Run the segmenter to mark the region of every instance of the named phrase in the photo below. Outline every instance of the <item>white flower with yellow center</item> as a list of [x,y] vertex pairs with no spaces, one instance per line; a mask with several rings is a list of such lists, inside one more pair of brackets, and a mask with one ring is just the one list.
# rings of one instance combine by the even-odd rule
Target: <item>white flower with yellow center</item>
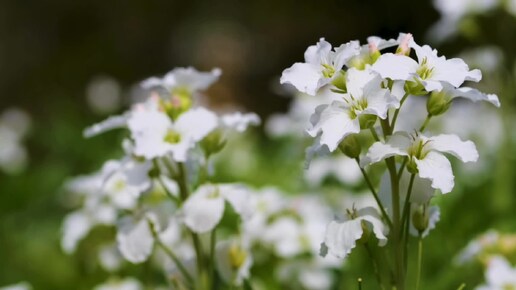
[[185,162],[187,159],[188,151],[199,141],[217,127],[218,123],[218,118],[214,113],[203,108],[198,108],[192,109],[180,115],[176,120],[172,121],[168,115],[162,111],[156,108],[148,108],[140,106],[133,111],[127,122],[129,130],[131,131],[131,136],[134,141],[134,154],[149,159],[160,157],[171,154],[173,159],[178,162]]
[[342,45],[332,50],[331,44],[321,38],[317,44],[310,46],[304,53],[305,63],[296,63],[289,68],[284,70],[280,80],[282,84],[288,83],[294,86],[298,91],[306,93],[313,96],[317,94],[318,90],[322,87],[330,83],[341,74],[341,71],[345,63],[360,52],[360,46],[358,41],[352,41]]
[[388,89],[382,87],[382,78],[374,72],[369,70],[360,71],[352,68],[348,70],[346,75],[347,93],[343,95],[343,101],[335,101],[328,105],[322,105],[316,108],[315,112],[311,118],[312,127],[307,131],[310,136],[314,137],[321,136],[318,140],[319,145],[326,145],[330,151],[334,151],[345,137],[350,134],[360,132],[361,128],[360,116],[370,115],[374,118],[378,117],[385,120],[389,108],[395,108],[399,106],[399,101],[391,95]]
[[417,57],[417,61],[405,55],[388,53],[384,54],[373,64],[371,68],[382,76],[382,78],[389,78],[393,80],[399,80],[415,82],[422,85],[427,92],[442,90],[443,83],[448,83],[456,88],[462,85],[466,81],[473,81],[478,82],[481,78],[481,73],[478,69],[470,70],[467,64],[460,58],[447,59],[443,56],[438,56],[436,50],[427,45],[420,46],[410,39],[409,46],[415,50]]
[[216,247],[216,259],[217,269],[222,279],[228,284],[240,286],[243,282],[243,280],[249,278],[250,274],[250,269],[253,262],[250,250],[242,242],[235,240],[226,240],[218,243]]
[[495,256],[489,260],[487,269],[485,273],[485,276],[487,284],[477,287],[476,290],[509,290],[516,289],[516,268],[511,265],[504,257],[499,256]]
[[478,153],[473,142],[469,141],[463,141],[455,135],[451,135],[445,134],[429,137],[419,134],[413,136],[403,132],[395,132],[386,143],[376,142],[370,147],[368,152],[361,162],[362,166],[373,163],[376,163],[392,156],[406,156],[410,159],[407,164],[407,169],[412,172],[417,173],[421,178],[430,180],[433,188],[441,190],[442,193],[448,193],[453,189],[454,183],[454,177],[450,162],[442,153],[448,153],[456,157],[463,162],[475,162],[478,158]]

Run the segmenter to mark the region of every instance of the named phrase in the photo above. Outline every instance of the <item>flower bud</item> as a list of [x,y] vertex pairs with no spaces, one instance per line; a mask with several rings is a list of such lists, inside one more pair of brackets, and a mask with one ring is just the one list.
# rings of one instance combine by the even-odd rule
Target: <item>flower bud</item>
[[412,34],[408,33],[401,36],[400,43],[396,51],[396,54],[402,55],[409,56],[410,52],[410,43],[413,39],[413,38]]
[[363,114],[358,117],[359,119],[360,128],[363,129],[368,129],[374,126],[375,122],[376,124],[377,117],[376,115],[368,114]]
[[223,136],[223,132],[220,130],[215,130],[210,133],[203,139],[201,140],[200,145],[201,147],[204,151],[206,155],[211,155],[220,152],[224,147],[226,143],[226,141]]
[[420,233],[421,233],[426,230],[429,224],[429,217],[428,212],[426,206],[422,205],[416,209],[412,215],[412,222],[415,229]]
[[430,95],[430,96],[427,101],[427,110],[430,116],[437,116],[442,114],[446,112],[449,108],[451,104],[451,97],[445,91],[437,92],[433,91]]
[[409,93],[411,95],[425,95],[426,93],[426,91],[422,83],[418,81],[407,81],[404,86],[405,92]]
[[243,265],[247,258],[247,253],[236,244],[233,244],[229,249],[229,259],[232,269],[238,269]]
[[360,155],[361,151],[361,146],[358,139],[355,134],[351,134],[344,138],[344,139],[339,145],[339,149],[347,156],[351,158],[356,158]]

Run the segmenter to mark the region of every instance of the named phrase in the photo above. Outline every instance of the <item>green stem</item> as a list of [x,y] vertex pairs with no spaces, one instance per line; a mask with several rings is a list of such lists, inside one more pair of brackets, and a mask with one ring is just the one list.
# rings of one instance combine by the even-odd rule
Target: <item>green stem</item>
[[421,276],[422,260],[423,242],[422,236],[420,232],[419,236],[418,245],[418,256],[417,271],[416,288],[414,289],[418,290],[419,288]]
[[399,182],[396,169],[394,157],[390,157],[386,159],[387,168],[389,172],[391,184],[392,197],[393,209],[393,230],[392,237],[394,237],[393,246],[394,244],[394,255],[396,279],[397,290],[404,290],[404,277],[403,254],[403,249],[400,237],[401,226],[400,211],[400,203]]
[[392,120],[391,123],[390,127],[393,128],[394,128],[400,111],[403,104],[409,95],[408,93],[405,93],[400,102],[400,105],[398,109],[396,109]]
[[358,284],[358,290],[362,290],[362,278],[358,278],[357,280]]
[[373,128],[375,127],[371,127],[370,130],[373,137],[375,141],[380,141],[379,137],[375,129]]
[[165,245],[161,240],[157,232],[153,223],[150,219],[147,219],[147,221],[151,230],[152,235],[157,245],[171,258],[178,268],[179,270],[191,285],[193,283],[193,279],[191,275],[189,273],[186,268],[172,250]]
[[393,224],[382,203],[379,197],[366,172],[360,165],[360,161],[359,157],[355,158],[355,159],[369,188],[377,204],[381,211],[382,215],[387,222],[390,229],[392,229],[393,225]]
[[210,251],[209,272],[209,277],[210,285],[214,286],[215,268],[215,255],[216,235],[216,228],[214,228],[211,233],[210,236]]
[[428,114],[424,122],[421,127],[420,126],[419,132],[423,132],[429,123],[429,122],[432,117],[432,115]]
[[[404,225],[406,221],[407,223],[410,210],[410,200],[412,192],[413,185],[415,178],[416,174],[411,174],[411,175],[408,187],[405,201],[403,211],[402,219],[402,223],[400,224]],[[400,233],[403,234],[403,231]],[[402,238],[402,236],[399,237]]]
[[379,271],[379,269],[377,261],[374,256],[372,251],[368,243],[365,243],[364,245],[371,260],[373,265],[374,273],[376,277],[377,281],[380,286],[381,290],[385,290]]

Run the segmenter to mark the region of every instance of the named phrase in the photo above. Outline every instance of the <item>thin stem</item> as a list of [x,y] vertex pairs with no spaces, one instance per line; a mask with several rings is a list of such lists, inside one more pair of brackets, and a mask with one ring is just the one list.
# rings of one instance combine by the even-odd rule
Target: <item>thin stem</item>
[[216,235],[216,228],[214,228],[211,233],[210,236],[210,253],[209,272],[209,276],[210,284],[214,286],[215,268],[215,255]]
[[358,289],[361,290],[362,290],[362,278],[358,278],[357,283],[358,281]]
[[403,104],[409,95],[408,93],[405,93],[400,102],[400,105],[398,109],[396,109],[392,120],[391,123],[390,127],[393,128],[394,128],[400,111]]
[[183,203],[182,202],[179,198],[172,194],[168,188],[163,180],[163,178],[164,177],[160,176],[156,178],[165,192],[168,197],[179,206]]
[[392,222],[383,205],[379,197],[366,172],[360,165],[360,161],[359,157],[355,158],[355,159],[369,188],[371,192],[381,211],[382,215],[387,222],[390,229],[391,227],[392,229],[393,225]]
[[409,157],[405,156],[403,161],[399,169],[397,174],[398,176],[398,180],[400,180],[402,176],[403,171],[409,159]]
[[421,275],[422,261],[423,242],[422,236],[420,232],[419,236],[418,245],[418,256],[417,271],[416,288],[414,289],[418,290],[419,288]]
[[[404,225],[408,220],[409,213],[410,209],[409,210],[410,204],[410,200],[412,192],[413,185],[415,178],[415,174],[411,174],[411,175],[407,191],[405,202],[403,210],[402,220],[401,224]],[[403,234],[403,231],[400,233]],[[400,239],[402,236],[401,234]]]
[[462,283],[457,290],[461,290],[465,289],[466,285],[465,283]]
[[393,218],[394,224],[393,230],[394,244],[394,255],[396,279],[396,283],[398,290],[404,290],[404,277],[403,254],[403,250],[400,237],[401,226],[400,213],[400,203],[399,182],[396,169],[394,157],[390,157],[386,159],[387,168],[389,172],[391,184],[392,199],[393,207]]
[[379,271],[379,269],[377,261],[374,257],[373,253],[368,243],[365,243],[364,245],[371,260],[373,264],[374,273],[379,284],[382,290],[385,290]]
[[182,274],[188,281],[190,284],[193,283],[193,279],[191,275],[189,273],[186,268],[181,262],[172,250],[165,245],[161,240],[157,232],[153,223],[150,219],[147,219],[147,221],[151,230],[152,235],[156,243],[174,262]]
[[420,126],[419,132],[423,132],[429,123],[429,122],[432,117],[432,115],[428,114],[424,122],[421,127]]
[[372,135],[375,140],[376,141],[380,141],[379,137],[374,127],[371,127],[370,130]]

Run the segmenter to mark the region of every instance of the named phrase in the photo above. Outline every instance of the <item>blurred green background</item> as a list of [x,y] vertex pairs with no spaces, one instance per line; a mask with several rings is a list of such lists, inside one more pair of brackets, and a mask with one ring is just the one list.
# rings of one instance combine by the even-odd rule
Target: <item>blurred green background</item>
[[[60,248],[60,228],[63,217],[70,209],[62,185],[68,178],[97,170],[107,158],[119,156],[121,135],[115,132],[87,140],[82,137],[82,129],[103,119],[109,114],[123,111],[137,91],[134,84],[150,76],[163,74],[175,67],[190,65],[202,70],[220,67],[223,72],[222,78],[209,92],[213,107],[232,104],[257,113],[264,119],[272,113],[287,111],[290,99],[282,96],[278,79],[283,69],[302,59],[304,50],[323,36],[334,45],[376,34],[385,38],[397,37],[398,32],[411,32],[419,43],[435,44],[425,35],[440,16],[430,1],[384,1],[362,0],[336,1],[104,1],[39,1],[1,0],[0,8],[0,109],[15,107],[25,110],[32,118],[32,126],[24,142],[29,154],[28,166],[18,174],[0,173],[0,286],[27,280],[37,289],[86,289],[104,280],[107,275],[78,254],[67,257]],[[452,56],[467,48],[488,44],[498,47],[504,54],[503,66],[495,73],[484,75],[486,91],[498,93],[502,102],[507,137],[500,140],[498,154],[492,158],[483,160],[490,167],[482,181],[473,183],[459,177],[454,192],[442,200],[442,217],[436,231],[426,240],[424,277],[427,289],[456,289],[462,281],[472,286],[482,282],[482,273],[478,268],[458,272],[450,259],[472,238],[490,228],[516,233],[516,206],[513,191],[516,181],[514,177],[515,149],[510,125],[514,116],[514,64],[516,41],[516,18],[502,9],[496,9],[488,13],[468,18],[459,25],[464,33],[444,43],[434,45],[443,55]],[[283,148],[259,131],[253,147],[263,160],[256,167],[260,174],[245,179],[256,185],[274,184],[291,191],[299,190],[299,184],[280,177],[302,174],[302,165],[290,161]],[[97,109],[88,98],[94,84],[107,78],[122,97],[108,110]],[[489,130],[479,123],[479,130]]]

